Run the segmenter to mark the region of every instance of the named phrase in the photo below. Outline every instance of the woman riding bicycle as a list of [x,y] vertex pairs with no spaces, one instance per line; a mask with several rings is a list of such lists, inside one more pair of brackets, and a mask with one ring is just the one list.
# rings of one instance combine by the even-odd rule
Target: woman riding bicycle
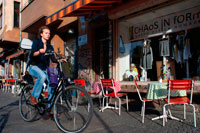
[[[61,56],[53,52],[53,47],[49,44],[50,32],[49,27],[43,26],[39,30],[40,40],[34,40],[27,64],[29,67],[29,72],[32,76],[37,78],[35,84],[28,84],[23,87],[21,91],[19,102],[19,106],[20,116],[26,121],[32,121],[36,119],[37,114],[44,115],[46,111],[51,115],[52,115],[58,128],[64,132],[78,132],[82,131],[87,128],[92,118],[93,112],[93,103],[91,97],[83,86],[86,83],[77,81],[76,85],[70,84],[66,86],[66,78],[64,77],[64,73],[62,67],[62,61],[67,61],[63,59],[62,60]],[[47,73],[47,69],[50,63],[51,58],[53,62],[57,62],[55,56],[49,56],[53,54],[59,59],[57,65],[58,74],[58,83],[54,89],[49,87],[49,83],[47,84],[48,90],[48,100],[44,99],[41,93],[43,88],[43,84],[46,80],[49,81],[49,78]]]
[[39,98],[40,95],[42,91],[43,85],[43,83],[47,80],[48,95],[48,99],[50,99],[52,95],[53,91],[51,87],[49,85],[49,79],[47,71],[47,69],[50,63],[50,57],[53,62],[57,62],[55,56],[50,56],[52,57],[46,56],[45,57],[45,53],[48,51],[54,51],[53,47],[51,46],[49,41],[50,37],[50,30],[47,26],[43,26],[39,28],[39,30],[38,34],[39,40],[35,40],[32,45],[32,47],[30,55],[30,61],[29,72],[32,76],[37,78],[37,79],[34,85],[31,97],[31,101],[33,105],[37,104],[37,100],[35,99]]

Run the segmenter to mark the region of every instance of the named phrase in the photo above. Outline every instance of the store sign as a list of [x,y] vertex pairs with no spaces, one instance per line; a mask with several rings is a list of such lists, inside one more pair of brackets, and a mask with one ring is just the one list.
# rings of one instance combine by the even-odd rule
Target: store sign
[[78,37],[78,46],[81,46],[87,44],[88,42],[87,37],[88,39],[87,34],[84,35]]
[[163,16],[150,20],[143,23],[135,24],[131,27],[129,28],[130,38],[131,40],[135,40],[147,38],[160,33],[161,34],[174,32],[192,28],[199,27],[200,25],[200,6],[197,7],[182,11],[183,12],[178,12],[164,16]]

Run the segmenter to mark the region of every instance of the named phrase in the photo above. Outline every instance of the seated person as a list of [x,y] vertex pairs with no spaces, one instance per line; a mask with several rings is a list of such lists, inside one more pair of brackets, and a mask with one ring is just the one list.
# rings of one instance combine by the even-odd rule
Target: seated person
[[24,77],[23,75],[23,80],[29,83],[29,84],[33,83],[33,77],[28,73],[30,72],[26,71]]

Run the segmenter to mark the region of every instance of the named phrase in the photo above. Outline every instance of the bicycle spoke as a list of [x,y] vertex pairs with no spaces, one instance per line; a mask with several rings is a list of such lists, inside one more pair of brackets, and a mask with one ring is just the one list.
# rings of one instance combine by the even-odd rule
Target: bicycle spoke
[[[54,115],[55,121],[58,126],[62,131],[67,132],[76,132],[84,130],[88,125],[91,119],[93,112],[93,105],[90,97],[87,93],[86,91],[79,87],[75,86],[67,87],[65,91],[60,93],[57,97],[55,101],[54,110]],[[55,115],[58,114],[62,116],[58,117]]]
[[20,116],[21,116],[23,120],[28,121],[33,121],[35,118],[37,114],[37,110],[36,109],[30,102],[30,95],[31,95],[30,91],[33,87],[33,85],[28,85],[24,87],[23,90],[22,92],[21,90],[21,94],[19,102],[19,106]]

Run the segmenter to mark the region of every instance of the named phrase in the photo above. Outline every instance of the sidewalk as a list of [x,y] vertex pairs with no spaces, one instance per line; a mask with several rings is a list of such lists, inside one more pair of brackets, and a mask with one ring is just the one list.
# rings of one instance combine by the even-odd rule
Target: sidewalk
[[[165,127],[162,126],[162,120],[163,119],[159,120],[152,121],[151,118],[161,115],[162,115],[162,112],[152,108],[146,109],[145,122],[144,124],[141,123],[141,119],[140,112],[141,103],[137,101],[133,102],[130,102],[130,108],[129,112],[126,112],[125,104],[123,107],[121,116],[118,116],[118,111],[116,110],[112,110],[108,109],[103,112],[103,113],[98,111],[97,106],[95,109],[93,119],[90,125],[85,131],[86,132],[91,133],[95,132],[96,133],[100,132],[107,133],[127,133],[140,132],[144,133],[149,132],[147,133],[168,132],[176,132],[180,133],[191,132],[200,132],[200,120],[199,113],[195,114],[197,115],[197,126],[198,127],[194,128],[193,123],[193,115],[191,112],[187,112],[187,119],[182,122],[177,121],[168,119],[168,122],[167,122]],[[183,117],[183,110],[180,109],[180,107],[176,107],[176,108],[172,110],[171,110],[173,115],[178,117],[182,119]],[[181,111],[175,111],[177,110],[175,109],[180,110]],[[148,103],[146,107],[148,108]]]
[[[117,110],[113,110],[107,109],[103,112],[99,112],[98,105],[95,101],[94,104],[94,114],[91,122],[87,129],[82,133],[132,133],[136,132],[143,133],[149,132],[147,133],[167,132],[171,133],[172,132],[184,133],[189,132],[193,132],[195,133],[200,132],[200,117],[198,112],[197,115],[197,126],[195,129],[193,126],[193,116],[191,112],[187,112],[187,119],[182,122],[177,121],[168,119],[165,127],[162,126],[162,119],[160,120],[152,121],[151,118],[155,117],[162,114],[162,112],[155,110],[146,109],[145,123],[143,125],[141,122],[140,110],[141,108],[141,102],[132,100],[129,105],[129,112],[126,111],[125,105],[122,105],[122,111],[120,117]],[[26,122],[21,119],[19,115],[18,108],[18,97],[14,97],[11,93],[3,93],[0,89],[0,132],[5,133],[19,133],[23,132],[32,133],[38,132],[39,133],[56,133],[60,132],[56,125],[54,121],[50,119],[48,120],[41,119],[41,118],[34,122]],[[183,112],[180,108],[180,111],[172,110],[172,114],[181,118],[183,118]],[[147,108],[152,106],[146,105]]]

